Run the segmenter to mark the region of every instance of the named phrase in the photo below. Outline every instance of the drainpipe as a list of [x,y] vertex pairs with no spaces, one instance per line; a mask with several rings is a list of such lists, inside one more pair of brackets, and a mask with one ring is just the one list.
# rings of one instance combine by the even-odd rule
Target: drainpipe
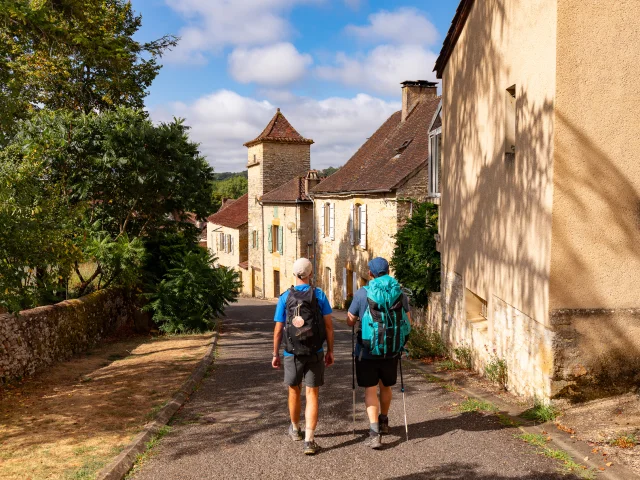
[[264,206],[261,200],[257,200],[261,207],[262,234],[262,246],[263,244],[262,253],[262,265],[261,265],[263,281],[262,282],[262,298],[264,299],[266,298],[266,294],[265,290],[266,286],[265,281],[266,281],[265,260],[265,242],[264,244],[265,236],[264,211]]
[[315,203],[315,198],[312,194],[308,193],[308,194],[312,201],[312,220],[313,236],[312,240],[313,262],[313,269],[314,275],[312,281],[312,286],[316,287],[316,281],[318,273],[317,270],[317,261],[316,240]]

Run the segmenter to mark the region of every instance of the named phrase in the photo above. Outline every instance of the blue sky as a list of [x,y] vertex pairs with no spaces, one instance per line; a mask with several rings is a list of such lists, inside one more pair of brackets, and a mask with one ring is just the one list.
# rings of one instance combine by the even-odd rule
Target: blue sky
[[400,108],[400,82],[409,79],[434,79],[433,65],[459,0],[427,1],[323,0],[132,0],[134,9],[143,16],[143,25],[138,34],[139,40],[150,40],[169,33],[182,37],[179,46],[163,58],[164,66],[151,88],[146,103],[154,121],[164,121],[176,116],[185,118],[208,160],[218,172],[243,170],[247,151],[242,145],[260,132],[279,107],[301,134],[317,141],[312,148],[312,168],[342,165],[389,115]]

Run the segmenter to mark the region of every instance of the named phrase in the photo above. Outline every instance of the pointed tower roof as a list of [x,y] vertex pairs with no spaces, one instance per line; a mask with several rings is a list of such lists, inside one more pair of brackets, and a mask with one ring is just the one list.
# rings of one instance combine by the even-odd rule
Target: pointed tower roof
[[257,138],[244,144],[244,146],[249,147],[264,142],[292,143],[312,145],[315,141],[302,137],[291,125],[278,108],[276,113],[264,130]]

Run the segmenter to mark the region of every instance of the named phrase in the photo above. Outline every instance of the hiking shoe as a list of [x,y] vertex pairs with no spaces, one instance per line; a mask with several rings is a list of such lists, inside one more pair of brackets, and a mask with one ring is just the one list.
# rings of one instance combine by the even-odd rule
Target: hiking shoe
[[382,448],[382,444],[381,439],[382,435],[376,432],[370,431],[369,434],[369,438],[365,441],[365,445],[371,448],[371,449],[378,450]]
[[313,440],[312,440],[308,442],[304,441],[304,454],[307,455],[313,455],[317,453],[320,449],[320,448],[317,443]]
[[289,427],[288,434],[290,438],[294,441],[301,441],[305,438],[304,437],[301,430],[300,429],[294,430],[293,425],[290,424]]
[[389,425],[389,421],[387,416],[383,416],[381,413],[378,418],[379,428],[381,434],[388,434],[390,430]]

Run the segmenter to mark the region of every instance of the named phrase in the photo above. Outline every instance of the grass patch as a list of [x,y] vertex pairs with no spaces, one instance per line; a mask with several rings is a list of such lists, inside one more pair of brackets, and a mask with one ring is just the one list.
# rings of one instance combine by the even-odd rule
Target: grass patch
[[499,414],[496,414],[498,420],[500,424],[506,427],[516,427],[521,426],[519,422],[513,419],[508,416],[501,414],[497,413]]
[[521,414],[523,418],[541,423],[555,420],[560,414],[560,410],[549,404],[545,404],[537,399],[535,399],[533,407],[527,410]]
[[94,480],[97,472],[107,463],[103,460],[99,460],[95,458],[91,458],[84,461],[83,466],[76,470],[72,470],[65,473],[64,480]]
[[440,334],[430,329],[423,327],[417,327],[412,329],[406,347],[410,358],[414,359],[440,357],[444,357],[447,352],[446,346]]
[[589,469],[585,466],[574,461],[570,454],[562,450],[554,449],[547,447],[549,438],[543,435],[528,433],[515,435],[515,437],[533,446],[538,447],[538,454],[542,455],[555,460],[561,464],[564,473],[572,473],[583,479],[588,480],[594,479],[596,474],[593,469]]
[[168,400],[164,402],[156,405],[145,415],[145,419],[148,420],[153,420],[160,411],[163,408],[168,404]]
[[637,436],[634,434],[619,434],[616,438],[612,439],[609,443],[611,445],[619,448],[628,449],[633,448],[640,443]]
[[463,344],[461,346],[454,348],[453,353],[456,360],[464,369],[471,370],[473,365],[472,351],[471,348]]
[[458,410],[462,412],[481,412],[494,413],[498,411],[498,408],[490,402],[474,398],[468,398],[458,406]]
[[524,433],[516,435],[516,439],[517,438],[531,445],[539,447],[546,447],[547,441],[548,443],[547,437],[539,434]]
[[163,437],[167,435],[171,430],[171,426],[166,425],[161,427],[158,431],[149,442],[146,443],[146,447],[145,451],[137,456],[135,463],[131,470],[127,474],[125,477],[125,480],[131,480],[144,463],[149,460],[149,459],[153,453],[153,451],[157,446]]
[[436,366],[437,370],[441,371],[445,370],[446,371],[453,371],[460,370],[464,369],[464,366],[452,359],[446,359],[442,361],[437,363]]
[[508,368],[506,359],[500,357],[494,352],[490,353],[490,358],[487,364],[485,365],[484,370],[486,376],[490,381],[499,385],[506,389],[508,381]]

